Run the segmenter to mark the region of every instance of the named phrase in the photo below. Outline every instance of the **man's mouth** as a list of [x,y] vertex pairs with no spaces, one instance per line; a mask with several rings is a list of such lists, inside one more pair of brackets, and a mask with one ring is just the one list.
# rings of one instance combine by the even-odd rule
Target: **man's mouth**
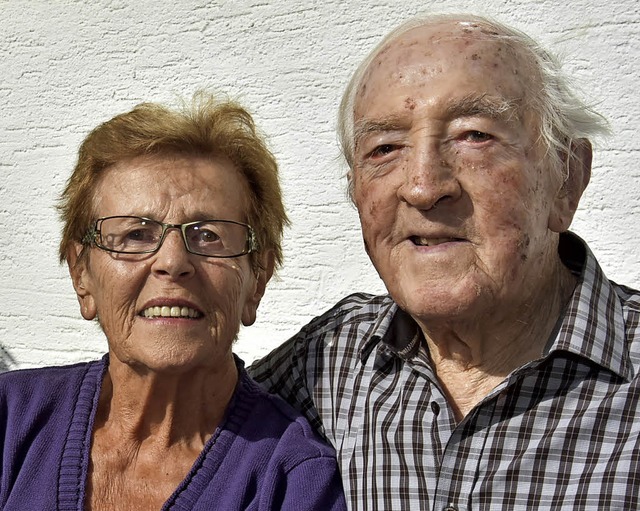
[[457,238],[427,238],[419,236],[411,236],[410,239],[412,243],[418,246],[425,246],[427,247],[439,245],[445,243],[451,242],[462,241],[461,239]]
[[184,306],[154,306],[146,309],[141,312],[141,315],[147,318],[161,317],[184,318],[196,319],[202,316],[202,313],[192,308]]

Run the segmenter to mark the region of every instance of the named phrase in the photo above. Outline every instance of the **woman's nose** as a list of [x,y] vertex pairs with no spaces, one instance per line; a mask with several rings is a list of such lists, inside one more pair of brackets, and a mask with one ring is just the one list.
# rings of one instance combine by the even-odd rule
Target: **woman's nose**
[[168,228],[162,241],[161,245],[155,255],[154,261],[152,265],[152,271],[158,275],[174,278],[183,278],[194,273],[195,269],[192,260],[192,255],[188,252],[180,229],[176,228]]

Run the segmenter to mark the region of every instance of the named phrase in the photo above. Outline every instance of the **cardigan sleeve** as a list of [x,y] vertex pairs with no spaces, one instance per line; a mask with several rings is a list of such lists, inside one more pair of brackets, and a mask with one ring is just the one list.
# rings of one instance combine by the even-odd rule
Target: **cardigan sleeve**
[[272,490],[264,492],[260,506],[260,510],[269,511],[276,509],[283,511],[345,511],[347,507],[340,475],[335,458],[324,456],[318,456],[301,462],[286,472],[282,471],[275,477],[271,486]]

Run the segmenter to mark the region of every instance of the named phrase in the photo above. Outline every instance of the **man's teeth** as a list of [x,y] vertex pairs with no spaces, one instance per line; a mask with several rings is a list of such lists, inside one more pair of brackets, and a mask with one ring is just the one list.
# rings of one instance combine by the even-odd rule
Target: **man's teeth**
[[435,239],[420,237],[415,235],[412,239],[413,243],[420,246],[433,246],[452,241],[452,238],[439,238]]
[[169,306],[156,306],[145,309],[143,312],[143,316],[148,317],[172,317],[195,318],[200,316],[199,312],[189,307]]

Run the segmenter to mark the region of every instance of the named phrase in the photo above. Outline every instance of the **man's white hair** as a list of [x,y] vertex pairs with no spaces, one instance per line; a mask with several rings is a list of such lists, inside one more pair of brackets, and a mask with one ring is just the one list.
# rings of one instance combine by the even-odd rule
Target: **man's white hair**
[[470,23],[484,28],[482,37],[493,38],[509,45],[516,54],[523,57],[524,71],[529,73],[532,79],[524,81],[530,86],[526,92],[526,108],[537,115],[540,138],[552,170],[560,173],[566,180],[567,158],[571,157],[571,143],[579,139],[592,139],[609,133],[608,124],[605,119],[579,97],[562,69],[558,57],[550,53],[527,34],[484,16],[465,14],[423,14],[410,19],[393,30],[375,47],[356,69],[343,95],[339,110],[338,125],[338,134],[342,152],[348,165],[349,193],[352,197],[352,173],[354,169],[354,109],[357,95],[361,88],[370,66],[382,50],[408,32],[419,27],[452,23]]

